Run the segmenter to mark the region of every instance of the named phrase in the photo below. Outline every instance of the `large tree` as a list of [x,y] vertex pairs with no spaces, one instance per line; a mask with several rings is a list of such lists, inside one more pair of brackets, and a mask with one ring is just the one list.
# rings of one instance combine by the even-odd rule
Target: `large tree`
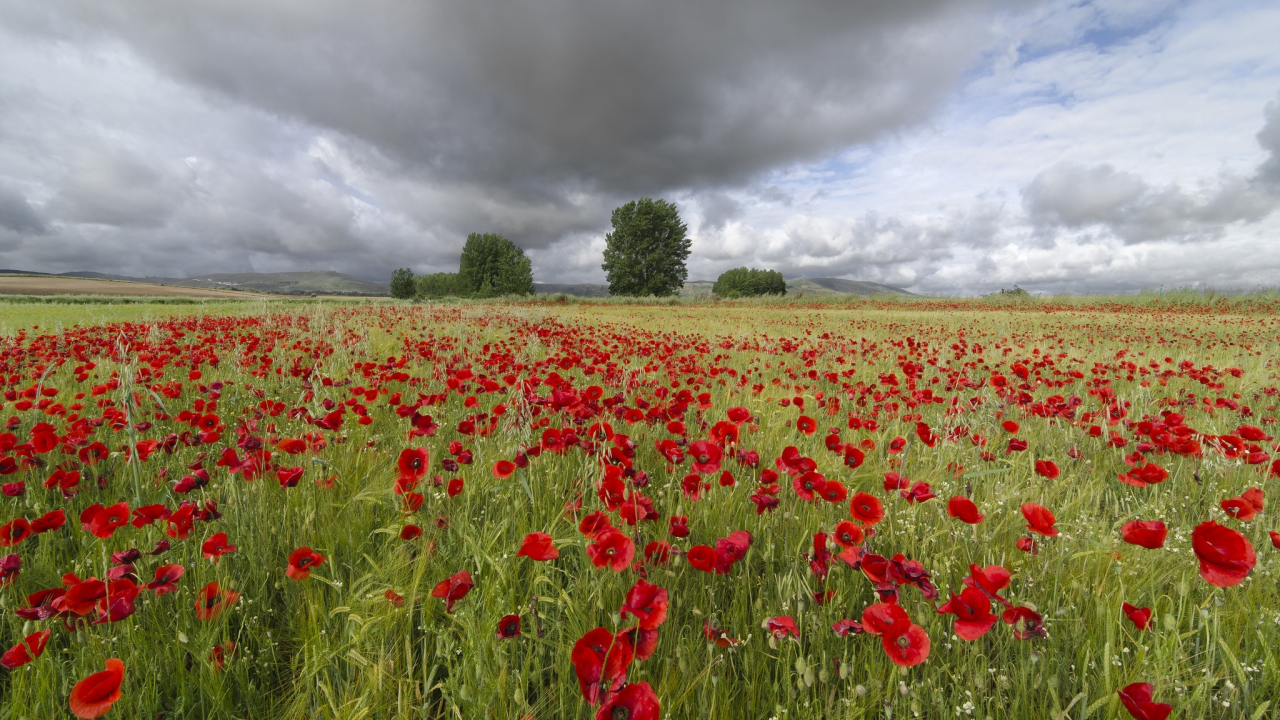
[[607,275],[611,295],[644,296],[666,296],[676,294],[687,278],[686,260],[690,254],[691,240],[686,237],[687,228],[680,220],[675,204],[646,197],[626,204],[614,210],[611,218],[613,231],[607,234],[603,268]]
[[408,268],[401,268],[393,271],[390,282],[390,291],[391,297],[401,299],[413,298],[415,291],[415,279],[412,270]]
[[460,258],[457,282],[460,293],[480,297],[488,297],[510,294],[532,294],[533,288],[530,262],[522,250],[508,239],[496,233],[471,233],[467,239]]

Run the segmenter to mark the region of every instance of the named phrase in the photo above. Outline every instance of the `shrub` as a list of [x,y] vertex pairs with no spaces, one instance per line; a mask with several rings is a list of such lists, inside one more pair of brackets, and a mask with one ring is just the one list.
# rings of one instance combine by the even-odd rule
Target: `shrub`
[[785,295],[787,290],[785,281],[778,271],[742,267],[727,271],[721,275],[713,286],[712,292],[721,297],[729,298],[768,295]]
[[459,294],[477,297],[489,297],[508,294],[525,295],[534,293],[530,262],[523,250],[503,236],[495,233],[470,233],[461,254],[457,276]]

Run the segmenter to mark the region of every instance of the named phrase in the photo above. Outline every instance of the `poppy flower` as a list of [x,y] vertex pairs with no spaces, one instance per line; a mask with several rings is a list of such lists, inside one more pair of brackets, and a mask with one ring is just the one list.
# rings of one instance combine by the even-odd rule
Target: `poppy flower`
[[716,551],[712,548],[706,545],[699,544],[692,547],[686,552],[686,558],[690,565],[701,571],[709,573],[715,569],[717,558]]
[[692,469],[698,473],[712,473],[719,470],[723,452],[719,445],[708,441],[695,441],[689,445],[688,453],[692,461]]
[[1207,582],[1219,587],[1230,587],[1241,583],[1256,564],[1257,558],[1251,543],[1239,532],[1211,521],[1207,521],[1197,526],[1192,533],[1193,550],[1200,561],[1200,573]]
[[674,537],[681,538],[689,537],[690,532],[687,525],[688,519],[686,515],[672,515],[669,519],[669,534]]
[[1057,479],[1060,475],[1060,471],[1056,463],[1050,460],[1036,460],[1034,464],[1035,472],[1040,475],[1050,480]]
[[286,570],[287,577],[296,581],[300,581],[309,577],[312,568],[324,562],[325,557],[315,552],[309,547],[303,546],[291,552],[288,558],[288,566]]
[[423,532],[422,528],[416,525],[408,524],[403,527],[400,533],[400,539],[408,541],[413,540],[421,536]]
[[130,523],[133,527],[138,528],[152,524],[158,520],[163,520],[170,516],[171,512],[162,504],[152,504],[154,505],[141,506],[133,509],[133,518]]
[[398,469],[401,475],[416,478],[421,478],[427,473],[429,466],[429,451],[425,448],[405,448],[399,455],[397,463]]
[[1023,537],[1018,539],[1015,545],[1021,551],[1033,555],[1037,555],[1039,549],[1037,544],[1033,538],[1028,536],[1029,537]]
[[1122,605],[1122,610],[1138,629],[1144,631],[1149,629],[1152,612],[1151,608],[1139,608],[1125,601]]
[[931,486],[925,482],[916,482],[908,489],[900,491],[900,496],[906,500],[910,504],[926,501],[937,497],[931,490]]
[[185,572],[184,566],[180,564],[166,564],[155,568],[155,579],[144,587],[154,592],[157,597],[177,590],[177,582]]
[[629,683],[618,692],[611,695],[607,701],[601,706],[596,715],[596,720],[657,720],[660,716],[660,705],[656,695],[648,682]]
[[509,478],[516,468],[515,464],[507,460],[498,460],[493,467],[493,473],[496,478],[503,479]]
[[847,498],[847,491],[843,484],[835,480],[826,480],[818,494],[827,501],[833,503],[841,502]]
[[739,530],[731,533],[725,538],[718,539],[715,546],[716,558],[715,570],[717,574],[727,573],[733,565],[744,558],[752,543],[753,539],[749,532]]
[[634,657],[634,651],[631,643],[624,633],[616,635],[601,627],[588,632],[576,642],[571,652],[571,659],[583,698],[588,704],[596,705],[620,688],[625,681],[626,671]]
[[0,587],[3,587],[14,582],[20,573],[21,567],[21,559],[18,554],[13,553],[5,556],[0,556]]
[[60,612],[69,612],[78,615],[86,615],[97,607],[100,601],[107,597],[108,591],[107,584],[95,577],[80,580],[73,575],[64,576],[63,582],[68,585],[65,594],[53,601],[54,608]]
[[39,534],[60,529],[66,523],[65,511],[61,509],[57,509],[49,512],[30,522],[30,527],[33,534]]
[[1120,482],[1138,487],[1145,487],[1151,484],[1157,484],[1163,482],[1169,475],[1167,470],[1156,464],[1148,463],[1144,465],[1137,465],[1125,473],[1120,474],[1116,477]]
[[866,535],[862,528],[849,520],[838,522],[832,535],[833,540],[839,545],[844,548],[848,548],[865,543]]
[[874,496],[864,492],[857,492],[850,500],[850,513],[852,518],[868,526],[875,525],[883,519],[884,511],[882,503]]
[[854,446],[850,445],[845,447],[843,460],[844,464],[851,469],[856,469],[862,465],[865,460],[865,453]]
[[613,528],[609,528],[596,535],[593,542],[586,547],[586,553],[596,567],[608,567],[616,572],[620,572],[628,567],[634,556],[635,550],[634,544],[631,538]]
[[449,497],[454,497],[462,492],[464,485],[464,480],[461,478],[456,478],[449,481],[447,484],[446,492]]
[[949,601],[945,603],[936,611],[940,614],[953,614],[957,617],[954,626],[955,635],[967,641],[975,641],[992,628],[999,618],[991,612],[991,599],[979,589],[974,587],[965,587],[958,596],[953,592]]
[[122,502],[111,506],[92,505],[81,513],[80,520],[84,529],[99,538],[104,539],[109,538],[114,534],[115,530],[129,523],[130,510],[126,502]]
[[1020,427],[1017,422],[1010,420],[1002,421],[1002,428],[1007,432],[1011,434],[1018,434]]
[[763,629],[769,632],[774,640],[782,640],[789,636],[798,638],[799,632],[798,628],[792,616],[778,616],[766,620],[762,625]]
[[283,468],[277,470],[276,474],[282,488],[289,488],[296,487],[300,481],[304,473],[304,467]]
[[1027,522],[1027,530],[1049,537],[1055,537],[1059,535],[1059,531],[1055,527],[1056,519],[1052,512],[1043,506],[1035,503],[1026,503],[1021,506],[1021,511]]
[[1002,615],[1002,619],[1005,623],[1014,627],[1014,635],[1016,639],[1023,640],[1039,637],[1047,637],[1047,632],[1043,626],[1042,615],[1027,607],[1018,606],[1006,609]]
[[696,473],[689,473],[682,478],[681,487],[684,496],[692,502],[698,502],[702,497],[702,492],[711,486],[703,484],[702,476]]
[[1168,531],[1166,525],[1161,521],[1128,521],[1121,528],[1122,539],[1127,543],[1151,549],[1157,549],[1163,547]]
[[389,589],[385,591],[384,596],[394,607],[399,607],[404,606],[405,598],[392,590]]
[[210,582],[198,592],[195,606],[197,619],[208,621],[216,620],[225,609],[235,604],[239,597],[238,593],[227,590],[222,590],[218,582]]
[[905,448],[907,440],[903,437],[899,436],[892,439],[889,444],[888,451],[891,454],[896,454],[902,451]]
[[817,429],[817,423],[813,418],[802,415],[796,420],[796,426],[797,430],[807,436],[811,436]]
[[547,561],[557,559],[560,555],[558,549],[554,547],[552,538],[548,533],[534,532],[525,536],[521,547],[516,557],[527,557],[535,561]]
[[237,546],[228,544],[228,538],[225,532],[219,532],[209,537],[201,546],[202,553],[206,560],[210,560],[217,563],[221,555],[235,551]]
[[1009,586],[1011,579],[1011,573],[1001,565],[992,565],[981,567],[975,564],[969,565],[970,575],[962,580],[965,585],[978,588],[993,599],[1009,605],[1008,601],[999,595],[999,591]]
[[1172,712],[1172,705],[1153,702],[1153,686],[1148,683],[1133,683],[1116,692],[1126,710],[1137,720],[1165,720]]
[[810,501],[815,500],[815,496],[821,493],[826,483],[825,477],[817,472],[809,471],[797,476],[793,480],[793,488],[801,500]]
[[1280,550],[1280,532],[1273,531],[1269,531],[1269,536],[1274,547]]
[[121,687],[124,675],[124,665],[119,659],[111,658],[106,661],[105,670],[91,675],[77,683],[72,689],[69,700],[70,711],[77,717],[86,719],[98,718],[110,711],[112,705],[122,697]]
[[462,570],[437,584],[432,591],[431,596],[446,600],[446,613],[451,612],[454,603],[467,595],[474,586],[474,582],[466,570]]
[[496,634],[499,639],[509,639],[520,636],[521,632],[521,619],[519,615],[513,614],[509,614],[502,617],[498,622]]
[[110,454],[106,446],[100,442],[94,442],[89,445],[80,449],[77,454],[78,459],[87,465],[91,466],[95,465]]
[[1028,444],[1025,440],[1018,438],[1011,438],[1008,443],[1006,450],[1006,456],[1014,452],[1019,452],[1024,451],[1028,448]]
[[612,522],[609,515],[601,511],[597,511],[584,516],[579,525],[579,532],[588,538],[594,538],[600,533],[608,529],[613,529]]
[[42,654],[51,633],[50,629],[33,633],[4,653],[0,658],[0,665],[10,670],[33,661]]
[[841,619],[832,625],[832,629],[838,636],[843,637],[850,635],[856,635],[864,633],[865,631],[861,623],[850,619]]
[[958,519],[965,523],[973,525],[981,523],[985,518],[984,514],[979,513],[975,504],[968,498],[964,496],[954,496],[948,501],[947,510],[948,515]]
[[928,657],[930,650],[930,641],[928,635],[920,625],[910,624],[906,631],[894,637],[885,634],[881,636],[882,646],[885,652],[893,663],[902,667],[911,667],[923,663]]
[[704,621],[704,636],[709,643],[713,643],[722,648],[730,647],[737,644],[742,641],[735,638],[729,637],[728,633],[723,629],[709,621]]
[[224,669],[226,660],[235,655],[235,643],[228,640],[219,645],[214,646],[211,650],[208,657],[211,664],[216,672],[220,672]]
[[886,472],[884,475],[884,481],[883,486],[885,492],[892,492],[896,490],[905,489],[911,486],[911,481],[905,477],[896,472]]
[[636,618],[639,628],[651,630],[657,628],[666,620],[669,604],[667,590],[639,579],[628,592],[620,611],[623,616],[630,615]]
[[1253,519],[1264,510],[1264,498],[1262,490],[1258,488],[1250,488],[1239,497],[1223,500],[1219,506],[1228,514],[1238,520],[1247,522]]
[[0,526],[0,547],[7,547],[19,544],[32,535],[30,522],[24,518],[20,517]]

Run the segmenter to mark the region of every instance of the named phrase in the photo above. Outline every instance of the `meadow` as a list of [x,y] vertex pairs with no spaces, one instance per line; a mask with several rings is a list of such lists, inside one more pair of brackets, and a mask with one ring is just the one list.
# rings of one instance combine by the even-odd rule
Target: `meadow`
[[1122,298],[789,300],[714,302],[507,301],[418,303],[269,301],[213,304],[0,304],[0,653],[0,718],[698,718],[1129,718],[1272,718],[1280,705],[1280,537],[1273,492],[1280,474],[1280,300],[1273,294],[1233,297],[1175,294]]

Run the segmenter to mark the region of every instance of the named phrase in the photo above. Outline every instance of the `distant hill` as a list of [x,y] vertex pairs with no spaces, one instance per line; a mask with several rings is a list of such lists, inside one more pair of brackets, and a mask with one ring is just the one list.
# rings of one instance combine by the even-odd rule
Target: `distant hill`
[[330,271],[266,273],[225,273],[200,275],[192,278],[134,277],[87,271],[68,272],[56,274],[0,269],[0,274],[12,274],[126,281],[159,285],[199,288],[243,290],[276,294],[332,294],[355,295],[389,295],[389,283],[379,283],[354,276]]

